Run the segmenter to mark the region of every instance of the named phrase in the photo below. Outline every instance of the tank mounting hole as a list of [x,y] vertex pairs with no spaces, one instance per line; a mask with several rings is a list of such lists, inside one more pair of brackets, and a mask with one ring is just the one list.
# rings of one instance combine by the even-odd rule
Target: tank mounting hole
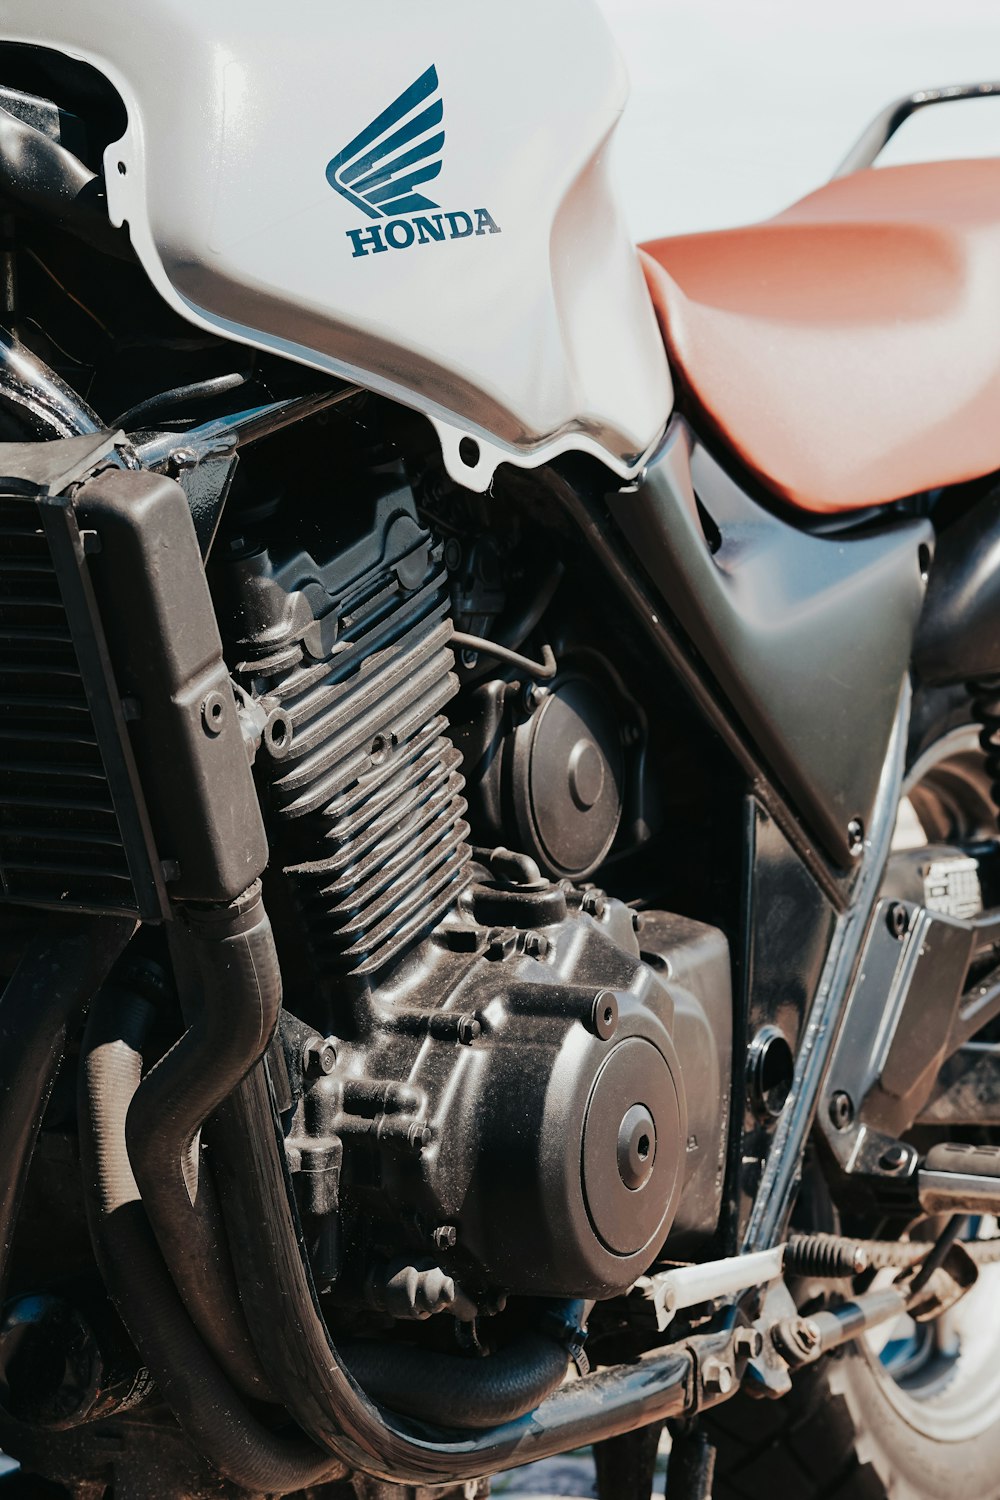
[[474,468],[478,465],[480,458],[480,448],[475,439],[465,435],[460,441],[458,452],[462,463],[469,468]]

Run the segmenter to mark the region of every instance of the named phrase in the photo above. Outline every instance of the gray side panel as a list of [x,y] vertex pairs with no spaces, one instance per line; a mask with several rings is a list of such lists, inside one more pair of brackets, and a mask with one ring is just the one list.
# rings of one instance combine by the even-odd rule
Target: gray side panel
[[[919,548],[932,546],[932,530],[926,522],[904,521],[852,539],[810,536],[775,516],[742,493],[678,420],[636,491],[613,499],[612,511],[634,550],[806,823],[837,863],[845,867],[853,858],[847,824],[858,817],[867,829],[924,593]],[[695,493],[710,521],[703,526]]]

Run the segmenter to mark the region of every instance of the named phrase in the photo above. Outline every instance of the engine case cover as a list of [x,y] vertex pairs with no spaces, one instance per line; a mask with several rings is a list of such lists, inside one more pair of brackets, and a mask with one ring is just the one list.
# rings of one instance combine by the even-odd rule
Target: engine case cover
[[[720,932],[680,918],[636,913],[616,900],[539,880],[516,886],[486,879],[470,887],[459,909],[378,994],[372,1034],[341,1049],[335,1073],[314,1083],[305,1102],[313,1130],[344,1141],[340,1202],[350,1242],[365,1237],[365,1254],[427,1253],[433,1244],[450,1274],[472,1291],[607,1297],[625,1290],[655,1259],[674,1224],[687,1238],[710,1235],[718,1221],[726,1124],[731,1021],[728,944]],[[399,1244],[401,1219],[409,1225],[405,1247]]]

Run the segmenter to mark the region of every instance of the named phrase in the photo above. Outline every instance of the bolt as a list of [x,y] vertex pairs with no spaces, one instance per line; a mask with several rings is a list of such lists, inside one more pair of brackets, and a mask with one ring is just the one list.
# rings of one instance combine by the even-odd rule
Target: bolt
[[771,1335],[772,1341],[778,1353],[793,1367],[810,1362],[819,1349],[821,1341],[821,1331],[818,1325],[812,1320],[799,1317],[790,1317],[778,1323],[772,1330]]
[[890,1146],[884,1151],[879,1160],[879,1165],[885,1172],[897,1173],[909,1163],[910,1155],[906,1147],[900,1144],[895,1144]]
[[834,1127],[838,1130],[845,1130],[852,1124],[854,1117],[854,1104],[849,1094],[840,1089],[832,1095],[829,1104],[829,1117]]
[[607,909],[606,900],[602,892],[592,889],[584,893],[581,904],[581,908],[583,912],[599,920],[603,918]]
[[201,709],[202,718],[205,729],[208,733],[214,736],[218,735],[223,729],[226,717],[226,701],[219,691],[211,691],[202,702]]
[[310,1077],[328,1076],[333,1071],[337,1061],[337,1049],[333,1037],[322,1038],[312,1037],[304,1046],[302,1056],[304,1073]]
[[196,453],[190,448],[179,447],[174,449],[168,454],[167,467],[169,473],[175,476],[198,466],[199,459]]
[[821,1331],[816,1322],[810,1319],[797,1319],[796,1333],[803,1348],[810,1353],[817,1349],[821,1341]]
[[619,1017],[619,1009],[617,997],[612,991],[607,990],[598,992],[594,1000],[591,1011],[591,1028],[601,1040],[607,1040],[612,1036],[617,1028]]
[[550,946],[549,939],[543,934],[535,932],[530,932],[525,936],[524,951],[526,955],[539,959],[545,958],[549,951]]
[[419,1122],[414,1122],[408,1129],[406,1139],[407,1143],[415,1153],[419,1153],[433,1140],[433,1131],[430,1126]]
[[457,1021],[457,1037],[460,1044],[468,1045],[475,1041],[482,1033],[482,1023],[475,1015],[463,1015]]
[[444,1252],[455,1247],[457,1240],[457,1230],[454,1225],[446,1224],[437,1227],[433,1230],[431,1238],[436,1250]]
[[850,820],[847,826],[847,832],[849,852],[855,857],[859,856],[863,850],[864,838],[864,824],[860,818],[855,817]]
[[502,961],[512,956],[515,951],[516,935],[512,932],[501,929],[492,929],[488,935],[486,945],[486,954],[488,958]]
[[735,1354],[739,1357],[745,1357],[752,1360],[757,1358],[762,1354],[764,1341],[762,1332],[754,1327],[737,1328],[733,1338],[733,1346]]
[[632,911],[632,926],[635,933],[640,932],[644,921],[644,917],[642,911]]
[[702,1382],[705,1390],[712,1394],[727,1395],[731,1390],[734,1383],[734,1376],[731,1367],[720,1359],[710,1358],[705,1361],[702,1371]]

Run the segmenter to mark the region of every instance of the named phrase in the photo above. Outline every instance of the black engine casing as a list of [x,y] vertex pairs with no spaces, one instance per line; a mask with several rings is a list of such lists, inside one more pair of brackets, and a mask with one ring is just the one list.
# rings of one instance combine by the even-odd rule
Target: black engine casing
[[[364,1302],[380,1275],[391,1281],[401,1261],[420,1275],[437,1264],[486,1307],[500,1294],[608,1297],[632,1284],[663,1248],[703,1241],[717,1226],[721,1197],[732,1027],[728,945],[720,932],[677,917],[637,912],[599,892],[544,878],[533,858],[501,849],[470,855],[462,780],[445,710],[457,690],[441,546],[420,522],[404,475],[388,464],[357,497],[346,533],[315,531],[308,549],[265,516],[228,546],[214,572],[216,594],[243,696],[286,727],[280,744],[263,732],[255,768],[269,830],[268,904],[276,927],[287,1000],[308,1022],[284,1025],[288,1082],[276,1077],[291,1164],[318,1280],[344,1301]],[[621,808],[617,729],[591,674],[573,669],[552,686],[513,749],[539,763],[526,784],[533,799],[553,796],[540,825],[557,844],[563,824],[573,869],[587,865],[613,839]]]
[[377,993],[369,1035],[339,1047],[335,1070],[309,1084],[289,1141],[294,1166],[304,1145],[321,1160],[324,1144],[343,1143],[339,1203],[350,1262],[433,1255],[462,1286],[475,1292],[607,1297],[623,1291],[652,1263],[668,1237],[679,1247],[709,1236],[717,1224],[721,1199],[731,1032],[729,946],[720,931],[661,912],[638,915],[616,900],[531,879],[531,861],[520,861],[530,878],[520,885],[481,872],[455,912]]

